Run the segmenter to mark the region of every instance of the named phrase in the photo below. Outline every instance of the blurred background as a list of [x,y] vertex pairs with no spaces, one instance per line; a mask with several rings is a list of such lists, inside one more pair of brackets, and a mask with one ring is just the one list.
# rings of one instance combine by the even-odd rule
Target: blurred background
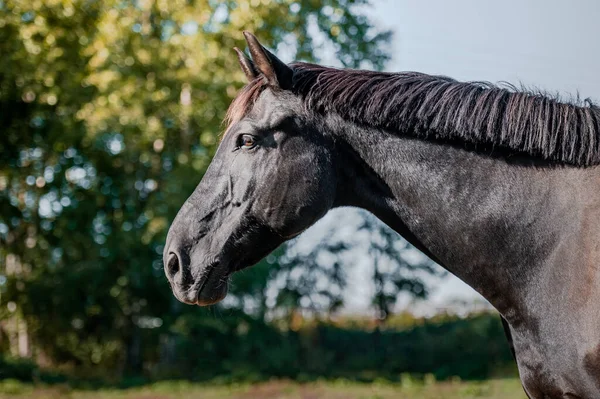
[[0,0],[0,397],[92,397],[163,398],[179,397],[302,398],[474,397],[513,398],[523,396],[498,315],[474,291],[423,256],[374,217],[356,209],[336,209],[299,238],[284,245],[259,264],[234,276],[227,300],[207,309],[183,305],[175,300],[164,277],[161,255],[168,225],[201,178],[217,146],[226,109],[245,81],[231,47],[245,47],[241,30],[249,30],[285,61],[314,61],[334,66],[394,71],[409,70],[448,75],[461,80],[498,80],[594,98],[600,91],[598,48],[600,5],[592,0],[570,4],[537,0],[493,2],[476,1],[254,0]]

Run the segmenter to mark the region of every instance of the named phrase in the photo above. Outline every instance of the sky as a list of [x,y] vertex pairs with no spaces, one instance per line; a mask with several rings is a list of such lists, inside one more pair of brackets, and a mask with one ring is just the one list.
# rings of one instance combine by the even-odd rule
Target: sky
[[478,0],[429,0],[425,2],[414,0],[376,0],[370,13],[376,26],[390,29],[395,33],[392,48],[393,60],[387,65],[390,71],[413,70],[427,73],[447,75],[460,80],[472,80],[505,81],[535,86],[552,92],[571,93],[579,92],[583,98],[590,97],[600,101],[600,43],[600,2],[593,0],[561,1],[523,0],[484,1]]
[[[565,99],[577,95],[600,102],[600,0],[559,1],[549,0],[511,0],[493,1],[471,0],[372,0],[372,4],[367,11],[377,28],[390,29],[395,33],[391,47],[392,58],[386,69],[392,72],[409,70],[442,75],[465,81],[483,80],[494,82],[504,81],[558,93]],[[433,293],[427,303],[413,304],[406,301],[401,305],[419,313],[430,313],[448,307],[458,299],[473,301],[480,298],[476,292],[452,275],[440,281],[432,281]],[[369,263],[367,259],[350,275],[348,307],[355,311],[367,310],[369,293],[373,288],[364,282],[369,280],[370,272]],[[356,214],[342,209],[332,211],[313,230],[317,231],[332,224],[343,226],[356,218]]]

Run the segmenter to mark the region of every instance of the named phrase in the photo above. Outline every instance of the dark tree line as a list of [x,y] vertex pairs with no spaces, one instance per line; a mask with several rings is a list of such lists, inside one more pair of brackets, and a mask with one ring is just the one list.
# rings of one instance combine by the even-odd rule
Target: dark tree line
[[[373,311],[385,320],[401,292],[421,297],[427,296],[421,273],[436,273],[429,262],[410,262],[404,255],[408,245],[368,215],[356,229],[357,241],[337,240],[334,234],[306,250],[286,245],[255,267],[236,276],[231,295],[224,305],[207,310],[183,306],[174,300],[163,273],[161,257],[167,226],[202,176],[217,146],[223,114],[244,80],[231,49],[244,46],[241,30],[252,30],[266,43],[302,60],[314,60],[318,42],[333,50],[342,66],[381,69],[388,58],[385,48],[391,33],[377,31],[363,12],[367,0],[271,2],[194,0],[190,1],[57,0],[49,1],[0,0],[0,340],[1,358],[25,357],[47,366],[60,366],[78,370],[103,370],[114,374],[150,372],[161,364],[170,364],[178,351],[198,345],[198,356],[213,353],[217,360],[229,335],[257,331],[256,323],[269,334],[288,330],[294,318],[327,318],[344,305],[347,273],[357,255],[371,256],[373,267]],[[267,340],[259,336],[235,356],[255,356]],[[271,366],[290,361],[285,350],[271,353]],[[227,364],[215,364],[216,369],[229,370]]]

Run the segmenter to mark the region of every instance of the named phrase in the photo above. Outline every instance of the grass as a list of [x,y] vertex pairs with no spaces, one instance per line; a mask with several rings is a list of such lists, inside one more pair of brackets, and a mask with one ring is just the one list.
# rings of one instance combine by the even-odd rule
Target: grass
[[392,399],[401,398],[438,399],[442,398],[455,399],[483,398],[490,399],[517,399],[526,398],[518,379],[499,379],[480,382],[462,382],[458,381],[440,382],[431,381],[417,382],[406,378],[401,383],[377,382],[371,384],[352,382],[344,380],[314,382],[302,384],[297,382],[280,380],[251,384],[241,384],[219,385],[172,381],[156,383],[139,388],[125,389],[75,390],[65,386],[37,386],[24,384],[14,380],[0,381],[0,399],[16,398],[25,399],[174,399],[268,399]]

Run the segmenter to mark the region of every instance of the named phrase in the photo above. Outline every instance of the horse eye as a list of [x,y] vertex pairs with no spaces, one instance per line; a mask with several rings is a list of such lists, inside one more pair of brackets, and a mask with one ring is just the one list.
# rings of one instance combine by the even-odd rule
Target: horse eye
[[248,134],[244,134],[240,136],[240,138],[239,147],[249,149],[255,146],[255,140],[254,136]]

